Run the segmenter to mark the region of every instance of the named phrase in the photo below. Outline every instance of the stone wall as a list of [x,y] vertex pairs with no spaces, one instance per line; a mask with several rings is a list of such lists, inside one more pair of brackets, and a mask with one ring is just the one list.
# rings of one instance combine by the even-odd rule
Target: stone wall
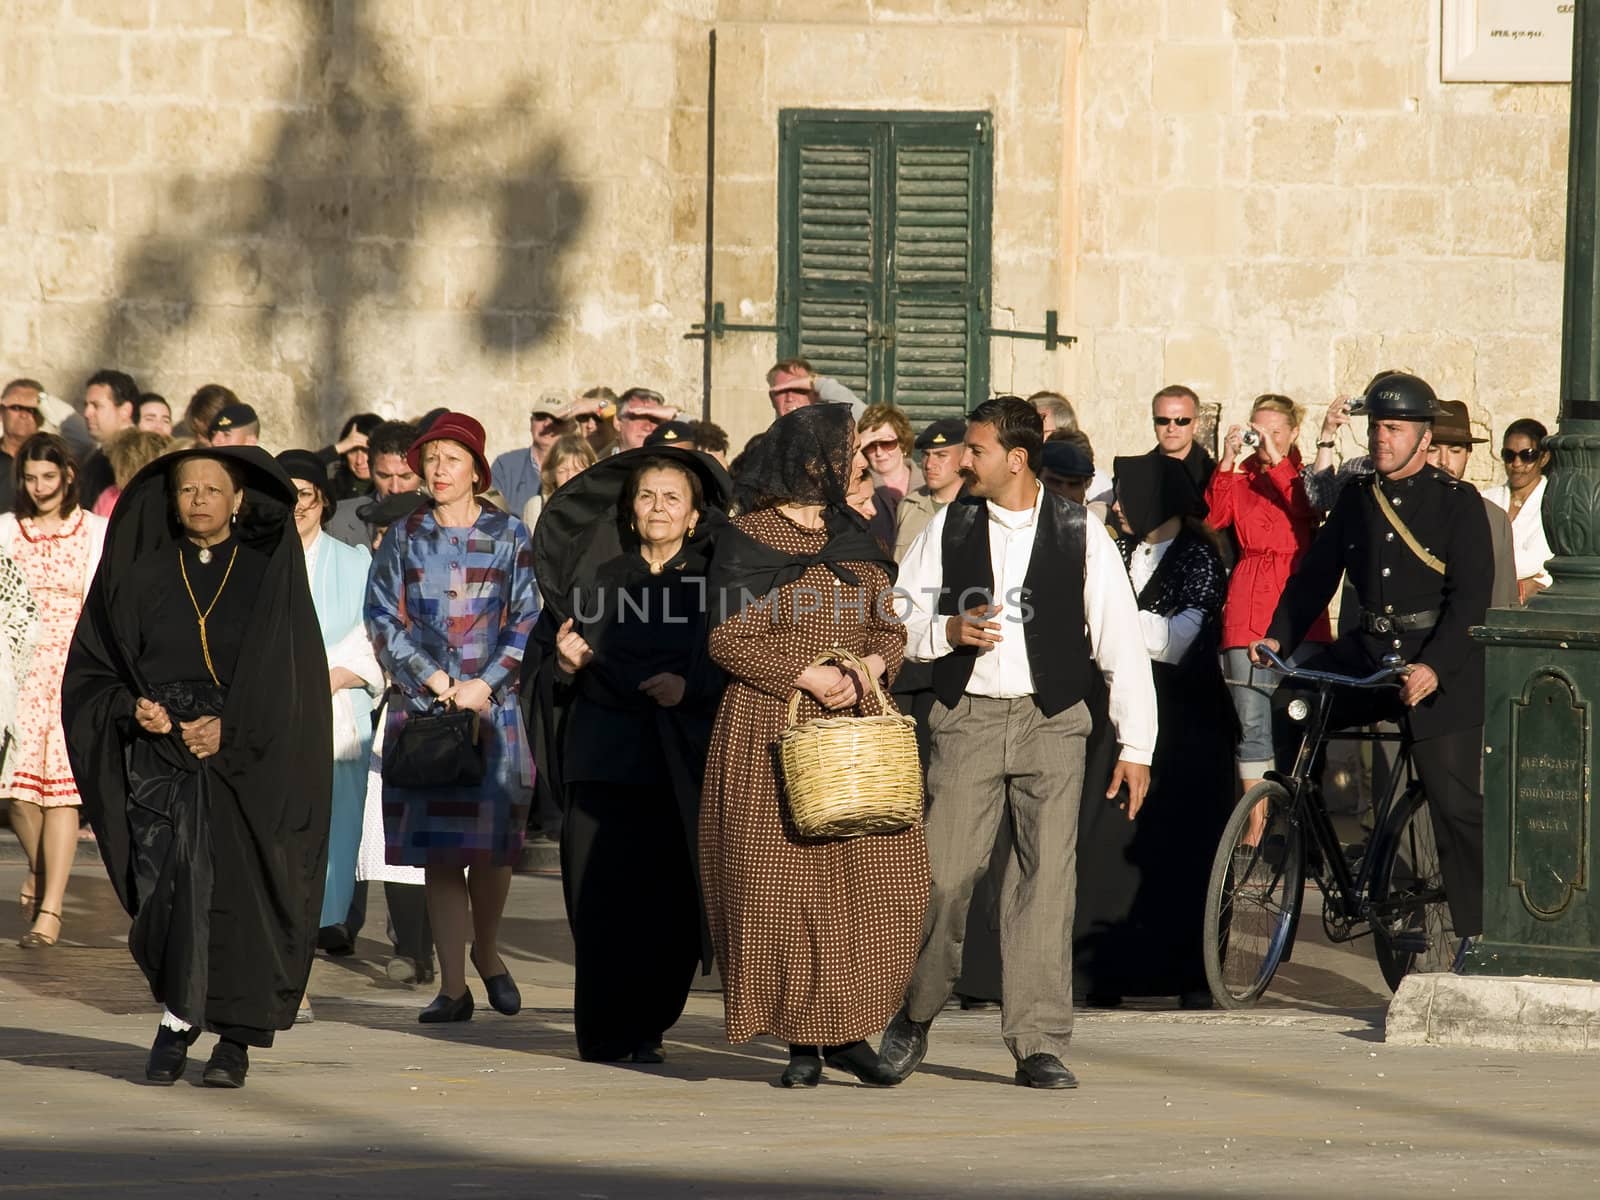
[[[1081,344],[1049,354],[1037,343],[996,340],[991,381],[998,390],[1061,386],[1076,398],[1103,457],[1149,443],[1144,401],[1162,383],[1183,379],[1236,417],[1257,391],[1281,389],[1317,407],[1384,365],[1415,368],[1499,428],[1512,416],[1554,414],[1560,311],[1567,89],[1439,84],[1436,0],[374,0],[0,0],[0,158],[0,374],[34,374],[68,397],[97,364],[119,364],[179,402],[204,381],[227,381],[259,407],[277,444],[321,438],[353,407],[403,414],[446,402],[481,413],[497,441],[520,437],[528,403],[545,393],[647,382],[689,407],[699,404],[701,344],[682,337],[702,314],[707,32],[719,30],[716,292],[734,321],[774,320],[778,111],[786,107],[989,109],[995,117],[994,323],[1038,330],[1049,307]],[[715,346],[713,414],[739,441],[766,423],[761,375],[776,349],[771,335],[731,334]]]
[[[1256,393],[1284,391],[1313,409],[1301,440],[1309,447],[1322,407],[1338,392],[1355,392],[1380,367],[1411,368],[1434,383],[1443,397],[1463,400],[1496,437],[1510,419],[1532,415],[1551,423],[1557,407],[1568,112],[1567,86],[1440,84],[1437,0],[1185,0],[1132,4],[1098,0],[1090,5],[1083,71],[1081,157],[1081,249],[1073,318],[1081,335],[1074,383],[1098,440],[1133,448],[1149,441],[1145,399],[1165,382],[1183,381],[1224,404],[1224,420],[1241,418]],[[1488,453],[1474,455],[1473,478],[1499,474]]]

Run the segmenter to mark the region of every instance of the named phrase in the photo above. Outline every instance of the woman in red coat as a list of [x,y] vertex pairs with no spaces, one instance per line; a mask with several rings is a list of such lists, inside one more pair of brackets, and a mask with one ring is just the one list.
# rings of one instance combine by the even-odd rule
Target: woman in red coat
[[[1265,635],[1286,582],[1315,534],[1321,517],[1309,501],[1301,475],[1301,457],[1295,446],[1304,410],[1284,395],[1264,394],[1253,401],[1249,427],[1257,437],[1254,453],[1234,467],[1244,443],[1245,428],[1235,424],[1226,436],[1222,458],[1207,487],[1208,523],[1216,530],[1233,529],[1241,555],[1232,575],[1223,614],[1222,664],[1242,727],[1237,763],[1244,790],[1261,780],[1274,759],[1271,731],[1271,697],[1278,678],[1271,672],[1251,667],[1247,648]],[[1312,645],[1333,640],[1326,612],[1312,628],[1306,641]]]

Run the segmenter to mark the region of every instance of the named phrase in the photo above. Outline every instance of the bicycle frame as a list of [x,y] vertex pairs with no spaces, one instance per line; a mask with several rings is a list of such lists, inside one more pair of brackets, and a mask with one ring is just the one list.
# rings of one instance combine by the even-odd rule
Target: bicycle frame
[[1326,808],[1322,803],[1313,772],[1322,749],[1331,741],[1399,744],[1401,750],[1382,797],[1374,796],[1372,835],[1369,848],[1379,841],[1401,796],[1417,782],[1409,751],[1409,722],[1403,718],[1401,733],[1328,732],[1335,683],[1321,678],[1317,680],[1316,701],[1306,720],[1305,732],[1291,773],[1269,770],[1265,777],[1283,786],[1292,799],[1291,819],[1307,829],[1321,854],[1323,870],[1310,872],[1325,900],[1323,911],[1324,928],[1332,941],[1348,941],[1371,932],[1373,906],[1369,896],[1375,855],[1364,852],[1354,873]]

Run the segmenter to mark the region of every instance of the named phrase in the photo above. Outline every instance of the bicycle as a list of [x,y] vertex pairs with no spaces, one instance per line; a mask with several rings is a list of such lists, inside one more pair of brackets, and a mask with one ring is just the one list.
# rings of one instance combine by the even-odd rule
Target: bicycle
[[[1323,896],[1322,922],[1329,940],[1339,944],[1372,933],[1377,962],[1392,991],[1411,970],[1447,970],[1455,953],[1436,844],[1425,795],[1411,757],[1408,723],[1399,735],[1360,731],[1328,732],[1334,687],[1373,688],[1398,685],[1407,668],[1397,655],[1386,657],[1380,670],[1363,678],[1293,667],[1263,645],[1261,656],[1280,676],[1316,684],[1314,695],[1289,701],[1288,716],[1306,729],[1292,772],[1272,771],[1240,799],[1226,825],[1213,862],[1205,910],[1205,968],[1213,997],[1224,1009],[1246,1008],[1256,1003],[1291,950],[1303,905],[1305,876],[1309,873]],[[1398,743],[1399,753],[1383,796],[1375,798],[1371,836],[1365,844],[1342,846],[1313,775],[1325,744],[1330,740]]]

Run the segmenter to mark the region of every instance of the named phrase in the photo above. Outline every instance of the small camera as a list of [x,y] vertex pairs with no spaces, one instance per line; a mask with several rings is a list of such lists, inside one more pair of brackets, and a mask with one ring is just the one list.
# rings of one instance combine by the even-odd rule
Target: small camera
[[1244,430],[1241,436],[1242,446],[1253,449],[1260,445],[1262,438],[1260,431],[1252,427]]
[[1347,405],[1346,410],[1349,415],[1355,416],[1363,414],[1367,408],[1367,396],[1364,394],[1351,398]]

